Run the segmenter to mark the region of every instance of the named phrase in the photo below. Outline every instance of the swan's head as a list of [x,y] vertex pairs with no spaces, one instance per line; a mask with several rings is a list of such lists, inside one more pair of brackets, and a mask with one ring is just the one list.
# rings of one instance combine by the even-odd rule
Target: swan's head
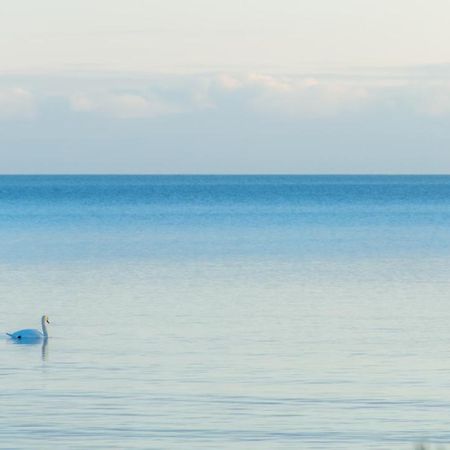
[[42,323],[45,324],[50,324],[49,319],[47,315],[43,315],[41,319]]

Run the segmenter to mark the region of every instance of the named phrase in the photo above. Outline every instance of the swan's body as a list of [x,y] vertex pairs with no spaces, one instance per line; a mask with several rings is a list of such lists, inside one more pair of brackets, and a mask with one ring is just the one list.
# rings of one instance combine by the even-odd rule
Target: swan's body
[[25,329],[17,331],[13,333],[6,333],[14,340],[19,341],[30,340],[28,341],[35,340],[48,339],[47,324],[50,323],[47,316],[45,314],[41,319],[42,328],[42,332],[36,329]]

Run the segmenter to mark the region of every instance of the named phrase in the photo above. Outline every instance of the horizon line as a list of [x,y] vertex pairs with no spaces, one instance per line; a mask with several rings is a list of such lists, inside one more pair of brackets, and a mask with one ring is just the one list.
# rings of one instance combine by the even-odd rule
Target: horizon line
[[348,176],[371,176],[378,177],[383,176],[387,177],[402,176],[408,177],[431,176],[450,176],[450,172],[410,173],[363,173],[359,172],[351,173],[327,172],[307,173],[285,173],[281,172],[277,173],[268,173],[264,172],[258,173],[230,173],[226,172],[222,173],[201,173],[179,172],[155,173],[150,172],[142,173],[123,173],[107,172],[103,173],[99,172],[75,173],[67,173],[63,172],[53,173],[23,173],[20,172],[16,173],[0,173],[0,177],[17,176],[71,176],[75,177],[80,176],[122,176],[126,177],[135,176],[197,176],[231,176],[276,176],[337,176],[341,177]]

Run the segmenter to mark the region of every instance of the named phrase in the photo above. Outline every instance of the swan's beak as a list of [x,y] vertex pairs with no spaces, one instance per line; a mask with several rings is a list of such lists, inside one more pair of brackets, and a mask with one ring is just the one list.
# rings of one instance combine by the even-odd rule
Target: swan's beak
[[46,320],[47,324],[50,324],[50,322],[48,318]]

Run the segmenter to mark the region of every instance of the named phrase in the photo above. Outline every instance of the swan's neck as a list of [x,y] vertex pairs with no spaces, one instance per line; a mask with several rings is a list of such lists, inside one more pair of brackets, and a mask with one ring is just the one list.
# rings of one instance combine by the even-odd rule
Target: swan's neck
[[42,329],[44,337],[48,337],[47,325],[44,317],[42,320]]

